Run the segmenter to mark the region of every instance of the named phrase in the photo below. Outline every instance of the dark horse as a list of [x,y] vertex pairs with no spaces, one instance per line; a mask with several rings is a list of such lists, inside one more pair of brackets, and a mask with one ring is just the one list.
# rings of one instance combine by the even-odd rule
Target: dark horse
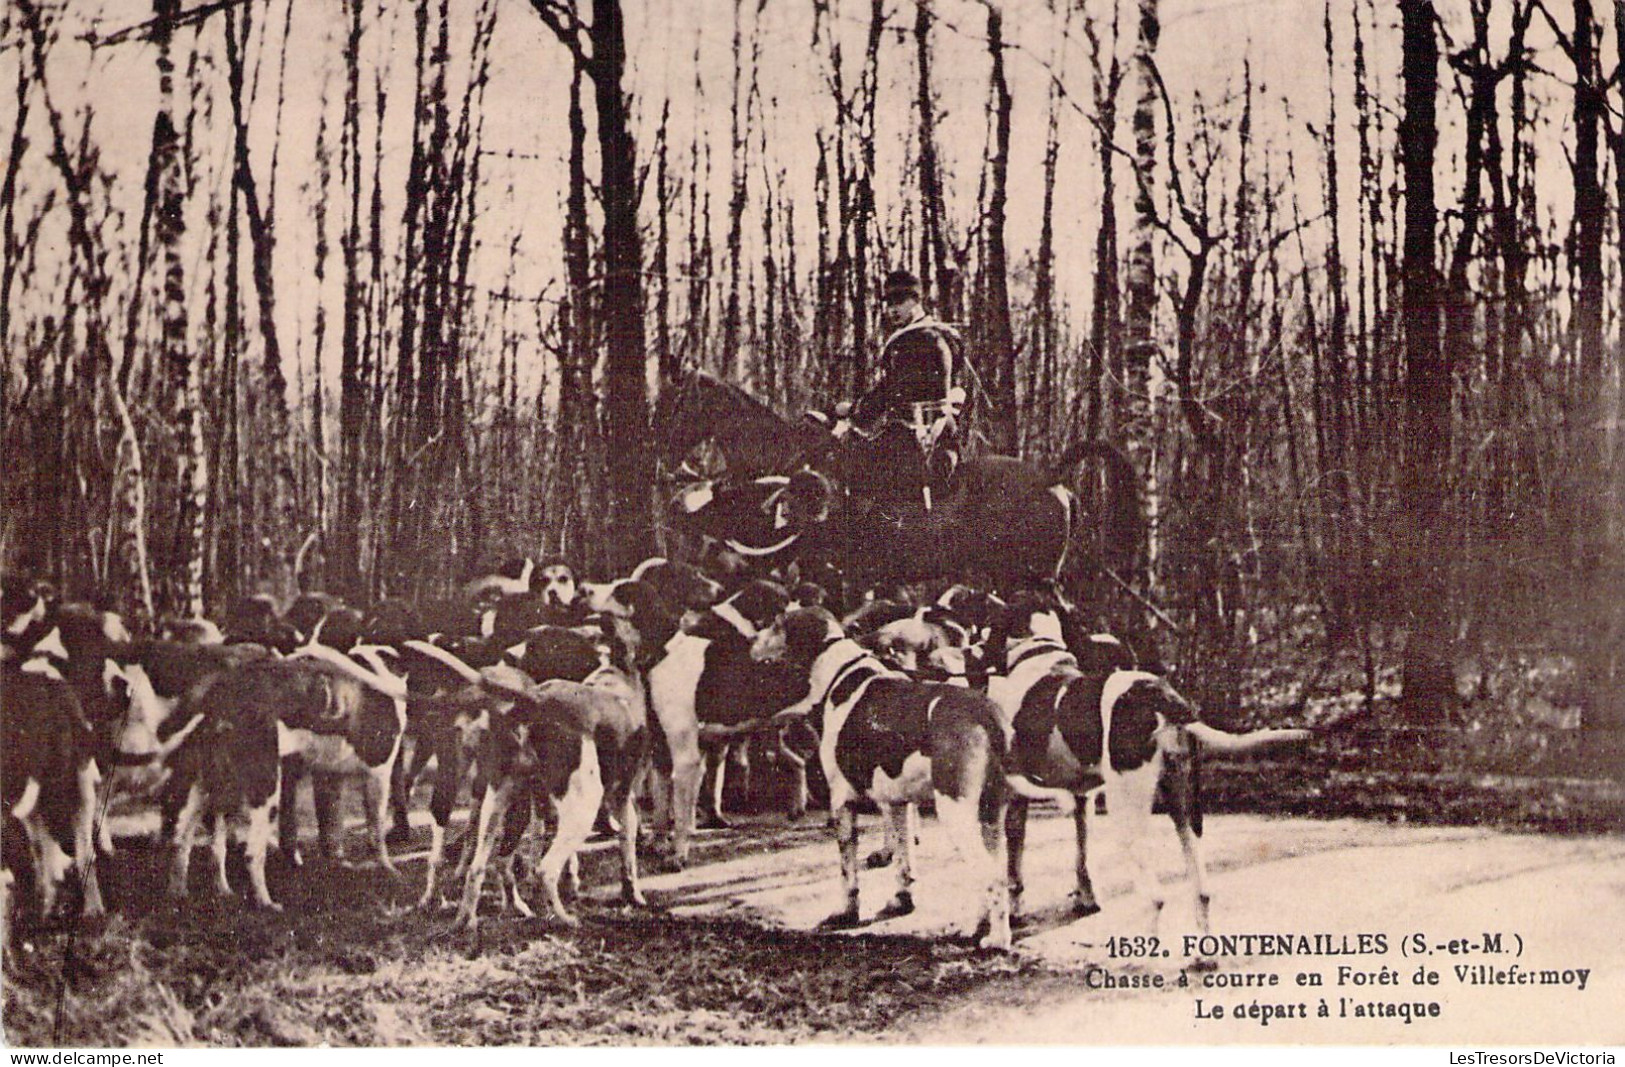
[[1140,518],[1137,477],[1125,455],[1107,443],[1091,442],[1074,445],[1048,470],[1002,455],[962,459],[946,491],[927,508],[924,498],[871,499],[846,491],[851,451],[817,424],[786,419],[740,388],[697,370],[672,383],[662,395],[655,423],[667,468],[677,467],[701,444],[714,445],[726,462],[726,476],[716,483],[690,487],[679,499],[689,527],[747,554],[833,563],[859,588],[881,583],[981,576],[1007,591],[1059,580],[1073,537],[1090,523],[1072,486],[1076,466],[1088,457],[1105,463],[1108,487],[1096,564],[1120,570],[1132,562],[1138,549]]

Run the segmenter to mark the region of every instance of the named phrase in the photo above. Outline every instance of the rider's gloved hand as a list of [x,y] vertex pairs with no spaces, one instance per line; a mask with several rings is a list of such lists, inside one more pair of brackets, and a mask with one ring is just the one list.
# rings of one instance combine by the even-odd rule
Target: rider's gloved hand
[[831,435],[837,440],[842,440],[851,432],[853,424],[849,419],[841,418],[835,422],[831,429]]

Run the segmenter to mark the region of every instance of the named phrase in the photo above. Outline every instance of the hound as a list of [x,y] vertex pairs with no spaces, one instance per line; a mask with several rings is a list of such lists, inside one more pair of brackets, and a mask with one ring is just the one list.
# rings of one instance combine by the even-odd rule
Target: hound
[[[560,878],[586,840],[607,793],[621,820],[622,898],[633,905],[645,903],[638,882],[636,849],[637,817],[634,791],[647,757],[646,719],[632,706],[636,695],[616,680],[590,684],[556,680],[523,689],[523,677],[498,667],[484,673],[494,689],[510,697],[494,716],[479,757],[488,781],[481,804],[472,862],[468,870],[455,927],[472,930],[477,926],[479,897],[494,850],[516,846],[534,801],[548,807],[555,833],[537,869],[552,914],[569,926],[579,922],[564,905],[559,892]],[[516,891],[516,906],[527,916],[533,914]],[[504,826],[511,814],[520,821],[512,828]]]
[[[93,735],[98,781],[97,802],[93,823],[100,850],[111,854],[113,845],[106,816],[111,799],[119,793],[148,791],[161,781],[163,760],[174,747],[158,738],[156,729],[174,707],[174,700],[161,698],[154,680],[152,648],[163,643],[134,643],[120,616],[82,604],[62,604],[48,618],[49,632],[32,650],[36,669],[48,668],[70,686]],[[198,648],[195,654],[208,657],[220,654],[220,649]],[[164,695],[178,696],[178,688]]]
[[70,865],[77,873],[82,892],[82,913],[89,918],[103,914],[105,909],[98,882],[93,839],[99,773],[94,754],[96,740],[72,688],[47,660],[37,658],[5,664],[0,682],[0,726],[3,730],[3,747],[0,751],[0,789],[8,818],[20,824],[28,844],[42,917],[50,917],[56,907],[57,893]]
[[478,577],[466,583],[460,591],[466,599],[477,602],[490,597],[512,596],[532,592],[532,582],[536,569],[535,561],[527,556],[505,561],[498,569],[497,573]]
[[[292,850],[298,836],[291,795],[283,796],[282,757],[301,756],[318,775],[318,820],[323,846],[335,854],[337,825],[323,801],[324,785],[337,786],[336,775],[357,774],[365,776],[367,812],[376,859],[386,872],[397,875],[384,839],[391,773],[405,727],[406,686],[386,668],[382,654],[368,647],[354,651],[362,662],[324,646],[307,646],[290,659],[257,661],[220,674],[188,695],[177,717],[196,726],[172,757],[173,774],[166,796],[166,820],[173,824],[168,892],[183,897],[187,888],[192,838],[199,820],[212,817],[216,890],[224,896],[232,893],[226,874],[228,819],[236,815],[247,822],[246,845],[252,893],[258,906],[281,910],[271,897],[265,879],[266,853],[273,839]],[[272,824],[279,805],[283,817]]]
[[1091,636],[1076,653],[1065,644],[1059,612],[1037,600],[1016,598],[995,625],[999,673],[989,678],[988,689],[1010,739],[1010,782],[1023,785],[1008,813],[1008,871],[1012,897],[1020,901],[1028,799],[1046,793],[1073,815],[1077,844],[1074,913],[1085,917],[1101,910],[1087,870],[1087,805],[1078,801],[1103,787],[1112,814],[1126,821],[1123,837],[1140,896],[1150,905],[1153,928],[1165,899],[1145,854],[1146,827],[1159,784],[1163,780],[1168,808],[1186,859],[1201,933],[1209,932],[1209,896],[1200,844],[1200,806],[1193,766],[1200,747],[1232,753],[1305,739],[1310,732],[1299,729],[1268,729],[1233,735],[1201,722],[1196,709],[1161,676],[1128,668],[1132,657],[1109,635]]
[[774,717],[782,722],[804,717],[820,737],[819,757],[829,785],[845,895],[844,907],[823,923],[828,928],[852,927],[860,921],[856,803],[865,794],[879,804],[897,860],[897,892],[877,917],[888,918],[912,912],[914,805],[934,795],[938,816],[957,852],[973,868],[972,881],[984,887],[980,916],[987,927],[981,946],[1008,950],[1011,944],[1010,901],[1005,876],[1005,816],[1011,788],[1031,788],[1024,780],[1008,782],[1004,772],[1005,738],[995,706],[983,695],[963,687],[915,682],[900,672],[888,669],[872,652],[846,636],[836,618],[821,607],[789,612],[756,642],[753,655],[782,659],[808,673],[809,694]]
[[[670,824],[672,861],[680,868],[687,863],[704,769],[704,740],[725,746],[767,724],[767,717],[798,693],[784,694],[780,673],[750,660],[750,644],[788,603],[788,593],[775,583],[759,580],[749,582],[727,598],[691,616],[684,629],[675,627],[676,609],[642,577],[588,590],[592,608],[630,622],[647,654],[649,707],[664,735],[670,756],[669,785],[656,784],[653,797],[657,815]],[[667,767],[657,760],[656,771],[667,772]]]

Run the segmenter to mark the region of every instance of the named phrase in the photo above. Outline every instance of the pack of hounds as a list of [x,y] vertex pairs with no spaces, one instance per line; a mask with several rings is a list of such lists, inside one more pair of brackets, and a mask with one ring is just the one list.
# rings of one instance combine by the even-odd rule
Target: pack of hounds
[[[912,911],[919,806],[931,804],[979,896],[971,928],[984,947],[1009,949],[1013,909],[1019,909],[1028,807],[1042,801],[1071,812],[1076,831],[1076,914],[1099,911],[1087,864],[1088,795],[1103,789],[1111,816],[1123,820],[1138,893],[1155,921],[1164,894],[1140,848],[1159,791],[1182,845],[1203,933],[1208,912],[1195,758],[1202,748],[1236,752],[1307,737],[1305,730],[1222,731],[1206,723],[1163,676],[1139,669],[1125,644],[1078,626],[1076,612],[1055,592],[1000,597],[961,584],[905,599],[869,597],[848,611],[813,582],[735,579],[728,585],[690,564],[652,558],[615,581],[582,583],[567,563],[520,560],[436,603],[386,599],[363,611],[323,594],[304,595],[283,609],[266,595],[237,601],[222,620],[169,623],[159,637],[135,638],[118,615],[84,603],[59,602],[42,582],[4,582],[3,727],[4,885],[34,919],[64,908],[105,911],[98,878],[118,867],[110,811],[157,807],[171,897],[186,898],[197,830],[210,836],[214,890],[234,896],[226,858],[233,835],[243,842],[251,903],[277,910],[265,876],[269,851],[304,865],[294,789],[310,778],[319,850],[340,859],[345,785],[360,783],[371,857],[382,878],[403,878],[392,855],[429,837],[421,908],[456,907],[455,926],[474,929],[490,871],[502,906],[531,916],[532,878],[554,922],[577,923],[564,897],[579,886],[576,855],[596,830],[618,840],[623,904],[645,907],[638,862],[657,848],[667,866],[688,865],[698,817],[719,826],[728,753],[753,747],[788,772],[788,818],[807,812],[811,777],[826,787],[840,858],[842,900],[824,925],[843,928]],[[866,921],[859,903],[859,868],[893,866],[896,893]],[[860,860],[857,815],[866,801],[879,808],[885,848]],[[545,835],[533,876],[515,861],[532,826]],[[453,812],[468,789],[466,830],[453,842]],[[429,792],[428,819],[408,820],[411,799]]]

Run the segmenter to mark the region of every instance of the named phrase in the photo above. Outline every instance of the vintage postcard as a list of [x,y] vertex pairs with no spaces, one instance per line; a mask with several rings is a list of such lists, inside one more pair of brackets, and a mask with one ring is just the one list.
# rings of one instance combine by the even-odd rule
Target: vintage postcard
[[1625,1039],[1625,252],[1625,7],[1590,0],[11,0],[0,15],[0,399],[3,415],[3,1044],[68,1061],[80,1049],[979,1045],[1434,1048],[1456,1063],[1609,1064]]

